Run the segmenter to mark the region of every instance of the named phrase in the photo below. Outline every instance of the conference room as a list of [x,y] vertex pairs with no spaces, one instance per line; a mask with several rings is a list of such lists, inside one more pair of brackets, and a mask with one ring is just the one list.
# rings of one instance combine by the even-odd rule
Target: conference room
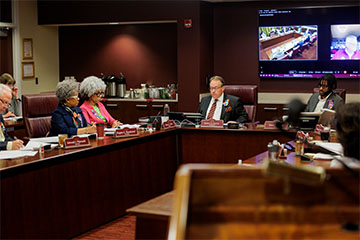
[[[55,93],[57,84],[66,79],[76,79],[79,83],[89,76],[96,76],[105,80],[107,88],[102,103],[114,118],[125,124],[137,124],[140,117],[161,116],[166,105],[170,108],[170,112],[197,113],[201,98],[210,95],[208,85],[210,77],[220,74],[225,80],[225,93],[232,95],[239,94],[250,120],[238,129],[195,127],[182,127],[157,130],[139,130],[138,136],[121,138],[106,136],[102,139],[89,138],[90,146],[66,149],[56,148],[26,157],[1,160],[1,238],[46,238],[50,239],[80,237],[106,224],[135,214],[126,211],[140,204],[173,191],[177,170],[185,164],[225,164],[242,172],[250,171],[265,181],[262,171],[262,159],[267,157],[268,143],[276,139],[279,143],[296,145],[294,141],[296,133],[273,129],[264,129],[266,121],[278,120],[288,113],[288,103],[295,97],[305,104],[318,86],[318,78],[328,70],[319,42],[324,27],[318,29],[318,59],[323,63],[291,61],[296,65],[283,64],[279,61],[261,61],[259,49],[259,25],[259,20],[264,21],[270,16],[260,16],[259,9],[292,9],[294,13],[304,8],[313,13],[311,20],[325,18],[320,12],[328,12],[331,16],[344,3],[315,1],[270,3],[266,1],[30,1],[1,1],[1,58],[1,74],[7,72],[14,76],[22,106],[22,121],[6,121],[7,133],[25,141],[35,137],[45,137],[46,132],[36,136],[28,128],[30,120],[25,118],[50,117],[57,105]],[[340,65],[332,64],[333,72],[337,77],[337,89],[343,89],[345,103],[358,102],[360,94],[358,61],[342,61]],[[138,233],[137,238],[151,238],[149,229],[162,229],[161,234],[166,237],[170,220],[168,215],[164,223],[153,225]],[[289,160],[304,165],[321,165],[326,171],[330,170],[330,161],[302,161],[295,157],[295,152],[289,151]],[[345,18],[358,17],[359,2],[350,0],[345,6],[348,13]],[[329,224],[329,237],[344,224],[334,221]],[[134,237],[141,229],[138,225],[142,220],[136,216],[133,231]],[[250,238],[252,230],[256,224],[248,218],[248,224],[240,228],[248,229]],[[344,176],[345,182],[352,180],[342,171],[333,171],[334,176]],[[272,24],[268,26],[295,26],[293,22],[279,24]],[[338,194],[345,204],[354,207],[346,197]],[[126,83],[125,92],[118,91],[120,83]],[[280,219],[264,225],[280,226]],[[306,192],[306,184],[296,183],[302,191]],[[329,61],[330,41],[325,52]],[[305,202],[321,199],[324,195],[315,200],[310,197]],[[316,25],[326,24],[324,19]],[[304,26],[316,24],[303,22]],[[319,185],[311,190],[322,189]],[[284,14],[277,12],[273,20],[279,15]],[[341,209],[348,207],[341,204]]]

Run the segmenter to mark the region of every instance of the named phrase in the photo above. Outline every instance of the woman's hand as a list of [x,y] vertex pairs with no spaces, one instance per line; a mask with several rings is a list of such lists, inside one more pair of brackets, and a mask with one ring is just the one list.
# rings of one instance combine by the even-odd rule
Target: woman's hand
[[117,120],[112,124],[112,128],[116,128],[121,125],[123,124],[119,121]]
[[18,100],[18,88],[14,86],[12,89],[12,93],[16,100],[17,98]]

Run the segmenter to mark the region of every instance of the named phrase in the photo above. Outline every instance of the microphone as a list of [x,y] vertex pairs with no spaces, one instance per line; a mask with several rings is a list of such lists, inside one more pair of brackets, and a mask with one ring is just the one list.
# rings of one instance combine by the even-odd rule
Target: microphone
[[288,107],[288,118],[286,121],[293,126],[298,126],[301,113],[302,112],[305,110],[305,104],[302,103],[301,100],[297,99],[292,99],[294,100],[291,100],[287,107]]
[[294,127],[299,126],[301,112],[303,112],[304,111],[306,106],[302,102],[301,100],[297,99],[293,99],[287,104],[288,112],[288,117],[285,121],[281,119],[279,120],[275,120],[275,124],[278,129],[283,130],[283,124],[287,122],[289,125],[294,126]]

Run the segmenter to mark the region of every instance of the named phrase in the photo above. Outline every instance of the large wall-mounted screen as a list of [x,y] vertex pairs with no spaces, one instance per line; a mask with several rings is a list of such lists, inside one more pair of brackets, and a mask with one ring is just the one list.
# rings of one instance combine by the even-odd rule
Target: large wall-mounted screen
[[360,6],[348,6],[346,7],[320,7],[284,9],[263,9],[259,10],[258,42],[259,52],[259,76],[268,78],[277,77],[295,77],[306,78],[319,77],[326,73],[333,73],[336,77],[355,78],[360,77]]

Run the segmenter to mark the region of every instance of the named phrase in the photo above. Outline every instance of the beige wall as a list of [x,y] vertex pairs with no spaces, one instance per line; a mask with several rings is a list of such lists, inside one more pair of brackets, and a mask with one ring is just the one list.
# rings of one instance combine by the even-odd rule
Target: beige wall
[[[35,83],[35,78],[27,79],[22,79],[21,84],[21,93],[24,94],[40,93],[45,92],[54,92],[56,85],[59,81],[59,76],[58,31],[58,27],[54,26],[39,26],[37,23],[37,1],[31,0],[25,1],[18,1],[18,20],[20,44],[22,44],[22,38],[32,38],[33,44],[33,60],[26,60],[29,61],[34,61],[35,69],[35,75],[38,79],[38,84]],[[17,64],[21,65],[21,61],[25,62],[22,58],[22,47],[20,47],[20,53],[21,55]]]

